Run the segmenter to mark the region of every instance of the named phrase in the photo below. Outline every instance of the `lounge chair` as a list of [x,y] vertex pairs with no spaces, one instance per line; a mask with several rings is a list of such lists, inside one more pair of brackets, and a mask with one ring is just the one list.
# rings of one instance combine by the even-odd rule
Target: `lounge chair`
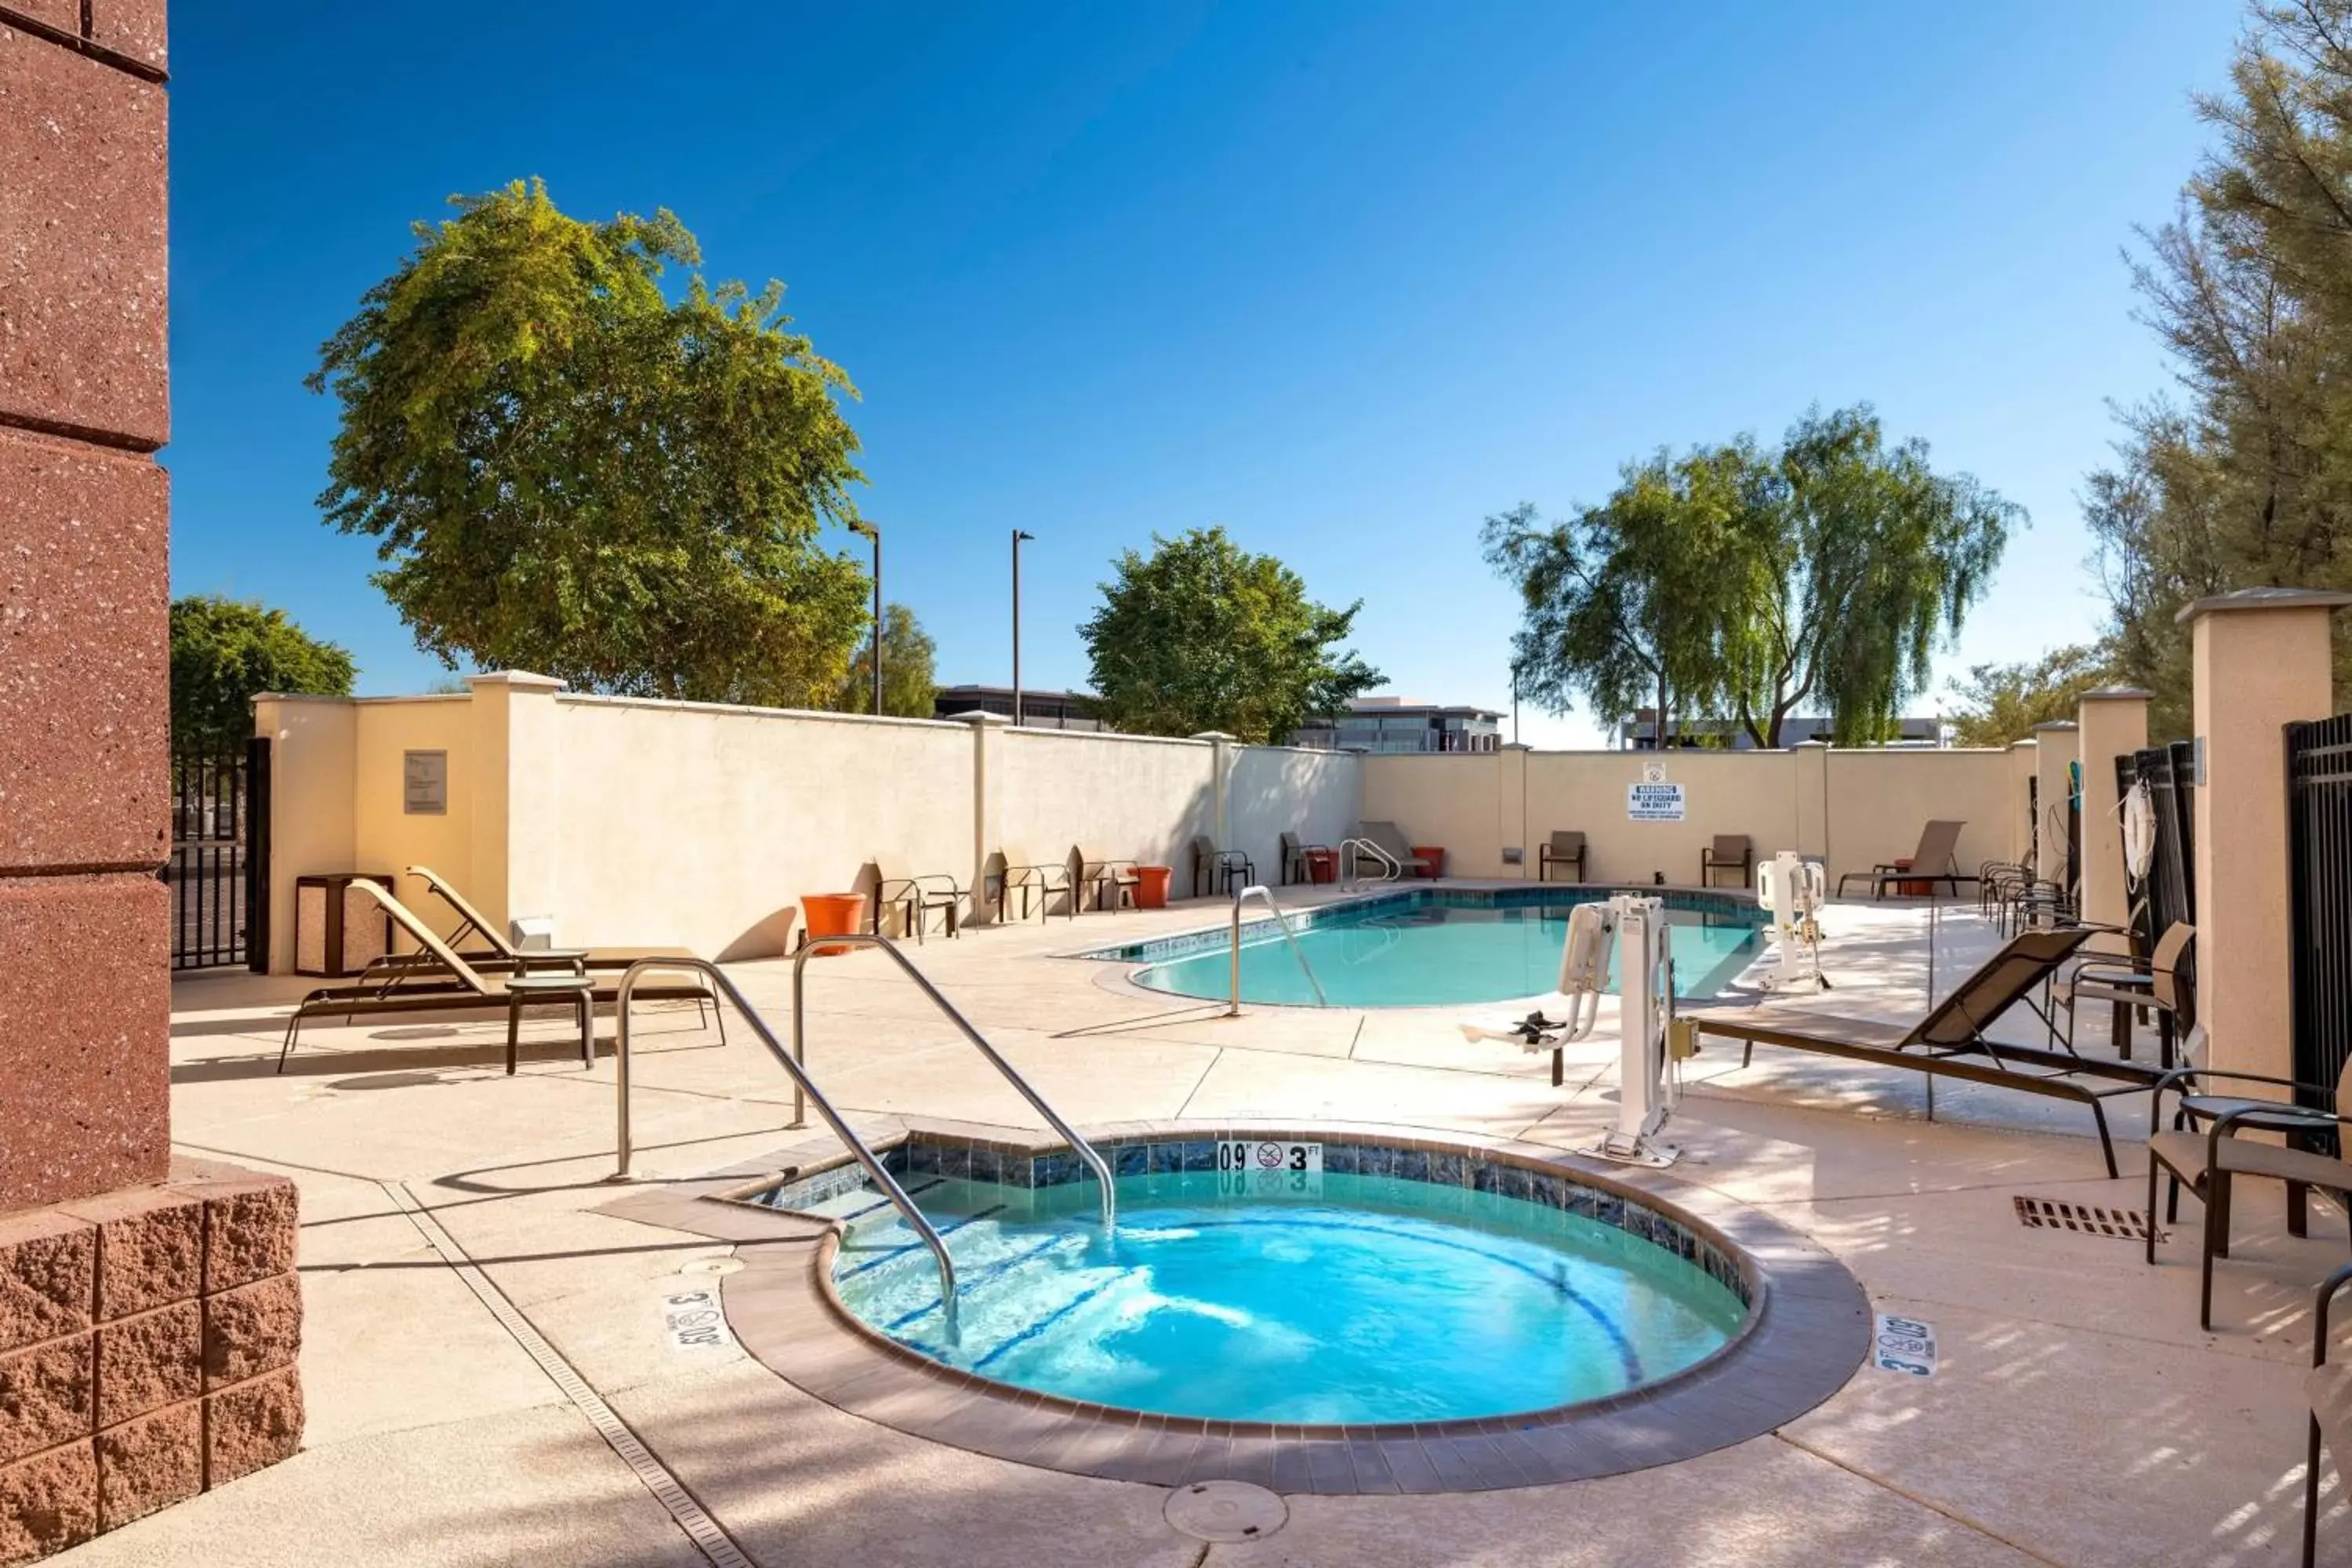
[[1234,888],[1236,875],[1244,886],[1257,881],[1254,864],[1244,852],[1232,850],[1220,850],[1207,835],[1199,835],[1192,839],[1192,883],[1194,897],[1201,896],[1204,887],[1213,891],[1230,893]]
[[1403,876],[1433,878],[1441,874],[1442,864],[1420,853],[1392,820],[1363,820],[1355,824],[1349,837],[1368,840],[1391,858]]
[[899,856],[877,854],[872,862],[877,875],[871,928],[875,934],[881,935],[886,911],[896,909],[903,914],[902,930],[911,930],[920,943],[924,939],[931,911],[944,910],[947,935],[953,939],[958,933],[959,909],[967,892],[950,873],[913,873]]
[[2336,1456],[2341,1490],[2346,1456],[2352,1455],[2352,1363],[2330,1363],[2327,1357],[2330,1337],[2330,1310],[2335,1296],[2352,1280],[2352,1265],[2340,1268],[2317,1288],[2314,1303],[2315,1331],[2312,1367],[2303,1384],[2310,1412],[2304,1495],[2302,1568],[2315,1568],[2316,1524],[2320,1507],[2320,1466],[2323,1442]]
[[[632,963],[649,958],[683,958],[695,956],[689,949],[679,947],[627,947],[577,949],[520,949],[474,907],[449,880],[424,865],[410,865],[406,873],[423,881],[428,891],[459,917],[460,922],[446,939],[447,945],[479,968],[486,968],[485,960],[501,960],[520,965],[573,964],[590,971],[627,969]],[[467,952],[464,946],[469,932],[484,945],[479,951]]]
[[1931,894],[1937,883],[1947,883],[1956,898],[1960,881],[1978,879],[1959,872],[1956,848],[1965,821],[1932,820],[1927,823],[1912,857],[1876,864],[1868,871],[1849,871],[1839,879],[1838,897],[1845,898],[1847,884],[1859,878],[1871,882],[1873,899],[1885,899],[1890,884],[1899,887],[1914,883],[1927,883]]
[[[481,1010],[504,1006],[508,1015],[506,1071],[516,1072],[519,1026],[525,1006],[562,1004],[579,1016],[583,1067],[593,1064],[593,1014],[595,1005],[614,1001],[618,986],[599,984],[584,971],[485,973],[455,951],[422,920],[376,883],[356,880],[349,885],[378,903],[394,925],[418,945],[420,961],[430,960],[430,978],[412,973],[394,988],[365,984],[320,987],[306,994],[289,1020],[277,1071],[282,1073],[305,1019],[329,1015],[354,1016]],[[698,980],[692,984],[660,984],[639,986],[633,994],[639,999],[707,1001],[710,995]]]
[[1710,844],[1701,847],[1702,887],[1714,886],[1714,872],[1728,868],[1737,868],[1743,889],[1752,880],[1754,863],[1754,849],[1752,838],[1745,835],[1716,835]]
[[1077,882],[1080,888],[1092,889],[1098,909],[1108,908],[1114,914],[1122,903],[1134,907],[1141,881],[1137,861],[1108,857],[1092,848],[1081,847],[1076,851],[1079,866]]
[[1056,892],[1065,896],[1068,919],[1076,920],[1077,898],[1067,858],[1049,863],[1037,860],[1024,848],[1009,845],[999,851],[1003,874],[998,900],[999,919],[1004,918],[1015,889],[1021,894],[1018,919],[1025,920],[1032,892],[1035,893],[1042,923],[1050,916],[1050,900]]
[[1280,834],[1281,866],[1280,881],[1285,886],[1297,882],[1312,881],[1312,856],[1331,856],[1336,868],[1336,852],[1328,845],[1303,843],[1298,833],[1285,831]]
[[2053,1013],[2063,1012],[2065,1027],[2053,1034],[2072,1047],[2077,1005],[2084,1001],[2111,1003],[2113,1009],[2113,1036],[2120,1057],[2130,1059],[2133,1012],[2144,1008],[2157,1015],[2160,1065],[2168,1071],[2174,1065],[2176,1040],[2181,1028],[2195,1021],[2186,958],[2195,931],[2187,922],[2175,921],[2168,928],[2145,963],[2087,960],[2057,978],[2053,986]]
[[1574,869],[1570,881],[1580,882],[1586,881],[1586,837],[1581,831],[1554,830],[1538,851],[1538,881],[1549,880],[1549,867],[1553,864],[1572,865]]
[[[2152,1131],[2149,1143],[2146,1261],[2155,1264],[2157,1197],[2159,1174],[2168,1177],[2166,1220],[2177,1224],[2179,1196],[2184,1184],[2205,1204],[2200,1265],[2200,1327],[2210,1330],[2213,1259],[2228,1255],[2232,1184],[2238,1175],[2279,1180],[2288,1186],[2288,1230],[2299,1236],[2306,1230],[2306,1194],[2313,1186],[2352,1200],[2352,1163],[2309,1149],[2268,1142],[2262,1134],[2284,1134],[2307,1141],[2343,1137],[2342,1129],[2352,1126],[2352,1060],[2332,1088],[2272,1076],[2190,1066],[2163,1076],[2153,1100],[2152,1126],[2161,1127],[2163,1098],[2168,1089],[2179,1095],[2174,1127]],[[2291,1090],[2310,1099],[2247,1098],[2239,1090],[2252,1084]],[[2204,1037],[2202,1027],[2191,1030],[2189,1048],[2193,1054]],[[2333,1109],[2316,1109],[2314,1099]]]
[[[1774,1005],[1687,1015],[1697,1032],[1742,1042],[1742,1067],[1748,1065],[1755,1044],[1775,1045],[1927,1074],[1928,1109],[1932,1117],[1934,1078],[1950,1077],[2084,1104],[2092,1111],[2110,1178],[2119,1173],[2102,1100],[2114,1095],[2151,1090],[2165,1076],[2154,1068],[1989,1039],[1984,1031],[2020,1001],[2040,1012],[2030,998],[2095,932],[2076,930],[2023,931],[2007,943],[1912,1026]],[[2074,1080],[2081,1075],[2120,1081],[2124,1087],[2096,1090]]]

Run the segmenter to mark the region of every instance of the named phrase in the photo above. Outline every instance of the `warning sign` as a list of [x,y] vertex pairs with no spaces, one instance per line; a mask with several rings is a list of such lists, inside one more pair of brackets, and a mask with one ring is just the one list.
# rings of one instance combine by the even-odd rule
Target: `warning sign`
[[1628,818],[1633,821],[1679,822],[1685,819],[1684,786],[1676,783],[1637,783],[1628,785]]

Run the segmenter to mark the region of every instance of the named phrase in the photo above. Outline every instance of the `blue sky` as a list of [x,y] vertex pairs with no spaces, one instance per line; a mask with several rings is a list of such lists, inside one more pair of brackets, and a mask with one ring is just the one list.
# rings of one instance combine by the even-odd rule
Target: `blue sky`
[[[1526,499],[1552,512],[1604,497],[1624,458],[1751,429],[1769,439],[1810,405],[1872,401],[1889,425],[2030,509],[1993,593],[1946,666],[2023,658],[2093,634],[2101,616],[2074,497],[2115,433],[2109,406],[2163,390],[2168,369],[2134,310],[2123,254],[2134,225],[2165,219],[2205,142],[2188,95],[2221,86],[2242,13],[2231,3],[1717,5],[1495,4],[787,5],[679,13],[595,3],[278,7],[269,21],[215,0],[173,10],[174,588],[262,598],[353,650],[363,692],[415,690],[441,677],[367,581],[374,546],[324,528],[316,509],[334,408],[300,386],[324,340],[450,195],[537,174],[577,216],[669,206],[698,235],[710,278],[783,279],[799,325],[858,383],[868,512],[887,532],[887,588],[936,634],[944,681],[1009,679],[1007,536],[1025,527],[1024,678],[1036,688],[1085,682],[1080,623],[1119,549],[1208,522],[1286,559],[1327,603],[1363,599],[1357,645],[1407,695],[1506,705],[1512,598],[1477,558],[1480,520]],[[1590,744],[1591,719],[1528,716],[1528,741]]]

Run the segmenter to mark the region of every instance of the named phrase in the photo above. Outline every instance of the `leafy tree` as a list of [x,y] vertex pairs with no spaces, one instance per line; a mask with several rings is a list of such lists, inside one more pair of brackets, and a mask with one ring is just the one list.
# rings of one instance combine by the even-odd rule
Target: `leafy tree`
[[[885,606],[883,637],[883,712],[887,715],[926,718],[932,716],[938,686],[935,674],[936,644],[906,605],[893,604]],[[867,713],[873,710],[872,644],[870,638],[858,650],[831,707],[839,712]]]
[[2030,737],[2038,724],[2073,718],[2084,693],[2108,683],[2112,679],[2114,652],[2107,646],[2095,644],[2063,647],[2035,661],[1973,666],[1965,680],[1954,682],[1953,692],[1962,708],[1954,719],[1958,742],[1964,746],[2003,746]]
[[311,637],[280,611],[214,595],[175,599],[169,611],[169,641],[172,741],[176,750],[217,754],[240,753],[253,729],[251,700],[258,693],[350,695],[355,676],[354,661],[342,647]]
[[[2187,600],[2248,585],[2352,588],[2352,0],[2253,5],[2231,68],[2231,91],[2197,100],[2219,143],[2185,188],[2174,220],[2143,235],[2134,270],[2148,322],[2173,357],[2181,394],[2126,410],[2115,462],[2090,477],[2084,511],[2100,547],[2120,675],[2157,691],[2152,724],[2158,733],[2186,733],[2189,722],[2189,638],[2173,616]],[[2352,649],[2338,628],[2336,685],[2352,684]]]
[[537,181],[454,201],[456,218],[416,227],[417,247],[326,344],[310,385],[342,405],[321,506],[334,527],[377,538],[383,568],[374,577],[424,647],[447,663],[536,669],[591,689],[682,699],[820,706],[833,697],[867,620],[862,569],[814,543],[823,522],[848,518],[857,443],[836,398],[856,394],[843,374],[787,327],[781,284],[707,286],[698,273],[674,303],[659,285],[666,266],[698,264],[696,240],[668,211],[591,224],[565,216]]
[[2019,510],[1966,476],[1935,474],[1920,441],[1888,446],[1874,414],[1860,406],[1802,417],[1776,451],[1761,450],[1750,437],[1627,466],[1611,500],[1556,526],[1538,523],[1531,505],[1487,521],[1484,536],[1489,562],[1521,590],[1525,616],[1514,646],[1524,690],[1557,712],[1580,696],[1604,715],[1623,714],[1654,691],[1663,731],[1676,715],[1734,718],[1756,745],[1779,747],[1786,720],[1802,705],[1827,710],[1838,743],[1867,743],[1892,736],[1901,706],[1927,688],[1938,632],[1956,632],[1996,565]]
[[1273,556],[1245,552],[1220,528],[1192,531],[1172,540],[1156,537],[1151,555],[1125,551],[1115,563],[1118,580],[1101,584],[1103,605],[1078,629],[1087,647],[1101,717],[1115,728],[1138,734],[1186,735],[1216,729],[1253,742],[1281,742],[1309,720],[1339,712],[1350,700],[1383,679],[1351,650],[1332,649],[1348,636],[1361,602],[1339,611],[1309,602],[1302,578]]

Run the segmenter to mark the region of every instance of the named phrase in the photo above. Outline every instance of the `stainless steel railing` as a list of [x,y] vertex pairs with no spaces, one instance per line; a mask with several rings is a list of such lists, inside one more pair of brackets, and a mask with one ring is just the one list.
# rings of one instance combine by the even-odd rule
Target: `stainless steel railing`
[[1254,894],[1259,897],[1272,914],[1315,994],[1318,1005],[1328,1005],[1328,999],[1286,915],[1269,889],[1254,883],[1239,889],[1234,894],[1231,928],[1230,1000],[1227,1016],[1241,1016],[1240,956],[1242,948],[1242,910],[1244,900]]
[[[940,1277],[944,1313],[951,1322],[956,1315],[956,1283],[953,1265],[940,1235],[877,1157],[809,1079],[803,1061],[786,1050],[730,978],[714,963],[696,958],[668,957],[640,960],[626,970],[616,990],[616,1054],[617,1180],[634,1180],[631,1102],[630,1001],[639,978],[650,972],[689,972],[702,975],[714,986],[723,1004],[731,1004],[795,1084],[795,1126],[804,1124],[806,1104],[811,1102],[933,1255]],[[799,989],[795,984],[795,1021]]]
[[1360,883],[1356,872],[1363,851],[1367,851],[1383,866],[1381,881],[1395,881],[1403,874],[1402,863],[1374,841],[1360,836],[1344,838],[1338,847],[1340,881],[1343,888],[1351,888]]

